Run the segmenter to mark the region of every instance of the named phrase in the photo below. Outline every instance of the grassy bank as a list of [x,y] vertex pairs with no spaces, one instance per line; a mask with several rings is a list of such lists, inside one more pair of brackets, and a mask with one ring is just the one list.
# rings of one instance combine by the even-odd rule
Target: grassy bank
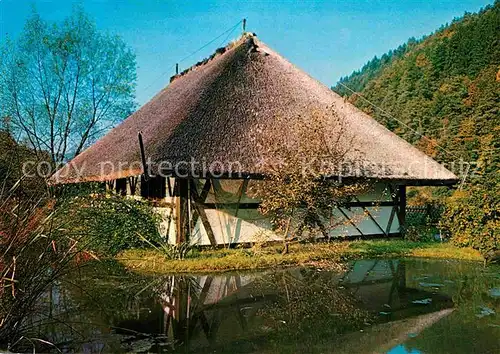
[[361,241],[309,244],[299,244],[291,245],[289,253],[282,256],[280,246],[274,246],[261,249],[229,249],[205,250],[194,252],[187,258],[183,260],[169,260],[161,253],[155,250],[128,250],[121,253],[117,256],[118,261],[131,270],[150,273],[177,273],[214,272],[236,270],[250,270],[303,265],[312,265],[320,267],[330,267],[351,259],[369,258],[414,257],[446,259],[455,259],[481,261],[482,258],[478,252],[469,248],[458,248],[449,244],[411,242],[400,240],[375,240],[373,241]]

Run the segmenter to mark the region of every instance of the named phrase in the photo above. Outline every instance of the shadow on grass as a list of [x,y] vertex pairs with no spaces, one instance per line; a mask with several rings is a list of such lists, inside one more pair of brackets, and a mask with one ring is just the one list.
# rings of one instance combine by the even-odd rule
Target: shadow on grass
[[393,240],[384,240],[362,241],[354,241],[349,244],[349,249],[358,252],[376,255],[378,256],[386,254],[404,254],[412,251],[418,248],[429,248],[436,247],[437,243],[412,242],[398,239]]
[[372,257],[376,258],[385,257],[407,257],[430,258],[453,259],[479,261],[483,260],[479,252],[470,248],[459,248],[449,243],[433,242],[415,242],[399,239],[395,240],[384,240],[362,241],[355,241],[349,244],[348,251],[354,258],[359,257]]

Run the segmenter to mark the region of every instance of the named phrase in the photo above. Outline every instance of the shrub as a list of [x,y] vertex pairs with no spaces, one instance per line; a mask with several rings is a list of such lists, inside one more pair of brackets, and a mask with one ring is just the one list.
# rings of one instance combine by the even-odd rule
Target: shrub
[[76,196],[68,198],[63,202],[57,217],[65,222],[65,230],[70,229],[74,232],[76,231],[83,236],[87,247],[102,255],[112,256],[123,250],[131,248],[143,248],[150,244],[138,235],[143,235],[149,241],[155,243],[161,241],[157,226],[158,216],[147,202],[118,196],[99,195]]
[[425,225],[417,226],[413,225],[409,225],[404,228],[403,234],[405,240],[416,242],[426,242],[434,240],[434,236],[436,233],[436,228],[429,225]]
[[411,206],[407,208],[406,223],[403,229],[403,234],[405,239],[410,241],[423,242],[433,241],[435,235],[439,232],[438,225],[443,213],[443,206],[439,204],[426,204],[428,205],[416,206]]
[[499,218],[500,198],[500,189],[498,185],[488,191],[480,187],[473,187],[469,190],[456,192],[453,197],[449,198],[443,217],[443,223],[445,227],[450,234],[452,242],[459,246],[469,246],[479,250],[483,253],[500,248],[500,222]]
[[180,260],[185,259],[188,255],[192,255],[195,249],[193,245],[188,242],[182,242],[178,244],[170,244],[165,240],[161,240],[158,242],[154,243],[149,240],[145,238],[140,234],[138,235],[143,241],[170,260]]

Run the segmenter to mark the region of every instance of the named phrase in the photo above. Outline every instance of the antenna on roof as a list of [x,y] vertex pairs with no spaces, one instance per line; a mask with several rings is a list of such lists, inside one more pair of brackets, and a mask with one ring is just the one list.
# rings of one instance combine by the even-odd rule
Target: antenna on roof
[[242,21],[243,33],[243,35],[246,31],[246,19],[245,17]]
[[180,64],[176,63],[176,75],[180,74],[179,73],[179,65]]

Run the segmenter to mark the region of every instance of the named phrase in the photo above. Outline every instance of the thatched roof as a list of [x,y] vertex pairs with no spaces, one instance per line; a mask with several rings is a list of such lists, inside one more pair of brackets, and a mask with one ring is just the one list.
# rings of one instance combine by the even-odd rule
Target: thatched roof
[[[332,168],[327,174],[354,178],[360,174],[371,178],[429,184],[454,183],[458,177],[391,132],[328,88],[290,63],[251,34],[246,34],[239,41],[219,51],[215,55],[173,78],[172,82],[140,109],[56,173],[50,180],[54,183],[68,183],[117,179],[142,173],[138,134],[142,131],[146,156],[151,162],[151,168],[154,173],[161,162],[170,162],[163,167],[194,159],[199,165],[196,172],[206,169],[215,161],[220,162],[212,167],[218,173],[241,173],[248,176],[261,176],[267,173],[265,162],[271,151],[276,154],[276,149],[270,149],[262,139],[263,132],[280,132],[286,136],[294,136],[294,132],[287,123],[299,119],[309,119],[312,111],[321,112],[332,125],[331,140],[350,147],[344,158],[344,165],[359,166],[358,171]],[[335,135],[335,126],[340,120],[348,134],[339,139]]]

